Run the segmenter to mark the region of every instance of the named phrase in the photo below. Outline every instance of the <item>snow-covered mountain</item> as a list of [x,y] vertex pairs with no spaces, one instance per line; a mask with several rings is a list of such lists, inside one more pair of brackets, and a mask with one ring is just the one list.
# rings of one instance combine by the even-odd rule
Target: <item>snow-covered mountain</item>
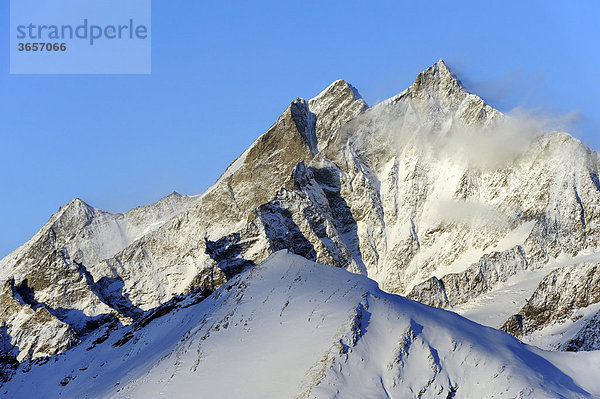
[[145,330],[144,321],[178,303],[206,297],[235,276],[264,262],[271,254],[284,249],[305,258],[369,277],[388,293],[404,295],[428,305],[449,308],[480,323],[510,332],[528,343],[554,349],[600,350],[599,330],[598,241],[600,233],[600,185],[597,154],[565,132],[543,132],[534,122],[501,114],[464,88],[442,60],[419,74],[413,85],[398,95],[369,108],[353,86],[339,79],[312,100],[295,99],[266,133],[239,156],[205,194],[187,198],[174,193],[155,204],[120,214],[108,214],[77,199],[62,207],[33,238],[0,262],[0,355],[4,363],[4,379],[31,366],[32,358],[41,363],[59,354],[79,352],[99,335],[111,339],[127,329]]
[[450,312],[433,308],[379,290],[374,281],[338,268],[320,265],[281,250],[263,263],[235,277],[206,299],[193,295],[174,300],[130,326],[99,328],[86,342],[49,361],[19,371],[1,390],[9,397],[111,397],[138,398],[161,397],[186,398],[206,397],[241,398],[352,398],[419,397],[423,398],[454,397],[479,398],[586,398],[600,388],[594,377],[600,370],[600,353],[592,353],[590,367],[581,367],[566,353],[560,356],[531,347],[500,331],[479,325]]

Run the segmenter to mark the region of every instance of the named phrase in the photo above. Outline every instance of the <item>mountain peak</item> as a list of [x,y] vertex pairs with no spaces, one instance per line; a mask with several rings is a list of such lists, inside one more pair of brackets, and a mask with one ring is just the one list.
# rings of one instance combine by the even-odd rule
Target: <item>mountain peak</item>
[[447,65],[443,59],[440,59],[433,65],[436,66],[440,69],[443,69],[449,72],[451,72]]
[[455,94],[454,90],[459,89],[465,91],[460,81],[452,72],[441,58],[440,60],[419,74],[416,79],[412,87],[416,90],[423,89],[448,92],[448,94]]
[[354,101],[364,100],[356,88],[352,85],[346,81],[342,79],[338,79],[332,83],[324,90],[315,97],[309,101],[312,102],[316,102],[321,101],[325,98],[333,97],[344,98],[348,98]]
[[325,90],[327,91],[328,89],[332,89],[336,87],[344,89],[350,89],[353,95],[353,99],[355,100],[359,100],[363,99],[356,87],[355,87],[348,82],[342,79],[339,79],[335,81]]
[[79,198],[74,198],[66,204],[59,208],[59,213],[63,213],[67,212],[87,214],[88,213],[93,213],[93,208],[81,199]]
[[182,197],[182,195],[176,191],[173,191],[172,193],[165,197],[166,198],[178,198]]
[[59,208],[59,211],[50,219],[49,224],[52,228],[57,229],[57,228],[74,231],[83,225],[90,222],[94,217],[96,213],[96,210],[79,198],[74,198],[66,204]]
[[335,81],[319,94],[308,102],[310,112],[315,115],[316,119],[315,130],[319,151],[323,149],[341,126],[366,110],[368,106],[361,96],[356,88],[344,80],[339,79]]

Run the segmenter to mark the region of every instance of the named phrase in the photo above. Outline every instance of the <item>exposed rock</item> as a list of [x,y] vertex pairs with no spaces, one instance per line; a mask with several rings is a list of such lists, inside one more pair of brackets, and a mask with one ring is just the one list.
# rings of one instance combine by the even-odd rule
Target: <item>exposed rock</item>
[[579,330],[575,336],[560,346],[560,349],[568,351],[587,351],[600,350],[600,312],[597,312],[586,321],[583,327]]
[[455,306],[466,302],[478,296],[491,290],[500,283],[528,268],[528,263],[522,247],[518,246],[512,249],[501,252],[494,252],[488,255],[484,255],[478,263],[472,265],[464,272],[447,274],[440,279],[433,277],[413,288],[407,297],[432,306],[441,307]]
[[[600,265],[596,263],[585,263],[562,267],[553,271],[542,280],[525,306],[502,326],[503,330],[520,337],[529,335],[553,324],[560,324],[570,321],[574,321],[581,317],[577,311],[600,302]],[[574,338],[558,346],[568,350],[595,350],[600,349],[598,338],[598,313],[589,318]],[[520,320],[520,326],[516,328],[514,320]]]

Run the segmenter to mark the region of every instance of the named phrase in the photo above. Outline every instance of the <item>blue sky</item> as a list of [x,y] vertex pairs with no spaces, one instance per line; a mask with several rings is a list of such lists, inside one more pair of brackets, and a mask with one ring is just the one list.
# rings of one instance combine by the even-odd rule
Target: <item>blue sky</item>
[[419,72],[443,57],[469,89],[503,112],[519,106],[553,118],[574,112],[577,119],[568,128],[594,150],[600,150],[600,99],[599,2],[511,1],[490,5],[480,1],[380,2],[376,5],[358,1],[304,2],[203,2],[196,0],[152,1],[152,75],[9,75],[9,1],[0,2],[0,32],[7,33],[0,41],[0,236],[0,258],[24,242],[62,205],[77,196],[95,207],[114,212],[153,202],[175,190],[183,194],[199,194],[209,187],[232,160],[265,131],[295,97],[311,98],[339,77],[356,86],[370,106],[409,87]]

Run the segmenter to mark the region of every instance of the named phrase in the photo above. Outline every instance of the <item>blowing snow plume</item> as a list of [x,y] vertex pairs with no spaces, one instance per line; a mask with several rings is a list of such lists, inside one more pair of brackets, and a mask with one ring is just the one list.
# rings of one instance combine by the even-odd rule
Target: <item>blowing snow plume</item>
[[476,95],[469,93],[443,63],[439,62],[420,74],[413,85],[403,92],[392,98],[376,105],[342,128],[341,137],[347,138],[354,148],[367,154],[379,152],[383,149],[401,154],[407,153],[428,158],[449,159],[462,162],[465,166],[483,169],[496,169],[509,166],[521,155],[526,152],[537,139],[546,133],[563,130],[578,122],[580,116],[576,111],[560,117],[549,116],[537,109],[530,110],[516,108],[504,114],[492,108]]

